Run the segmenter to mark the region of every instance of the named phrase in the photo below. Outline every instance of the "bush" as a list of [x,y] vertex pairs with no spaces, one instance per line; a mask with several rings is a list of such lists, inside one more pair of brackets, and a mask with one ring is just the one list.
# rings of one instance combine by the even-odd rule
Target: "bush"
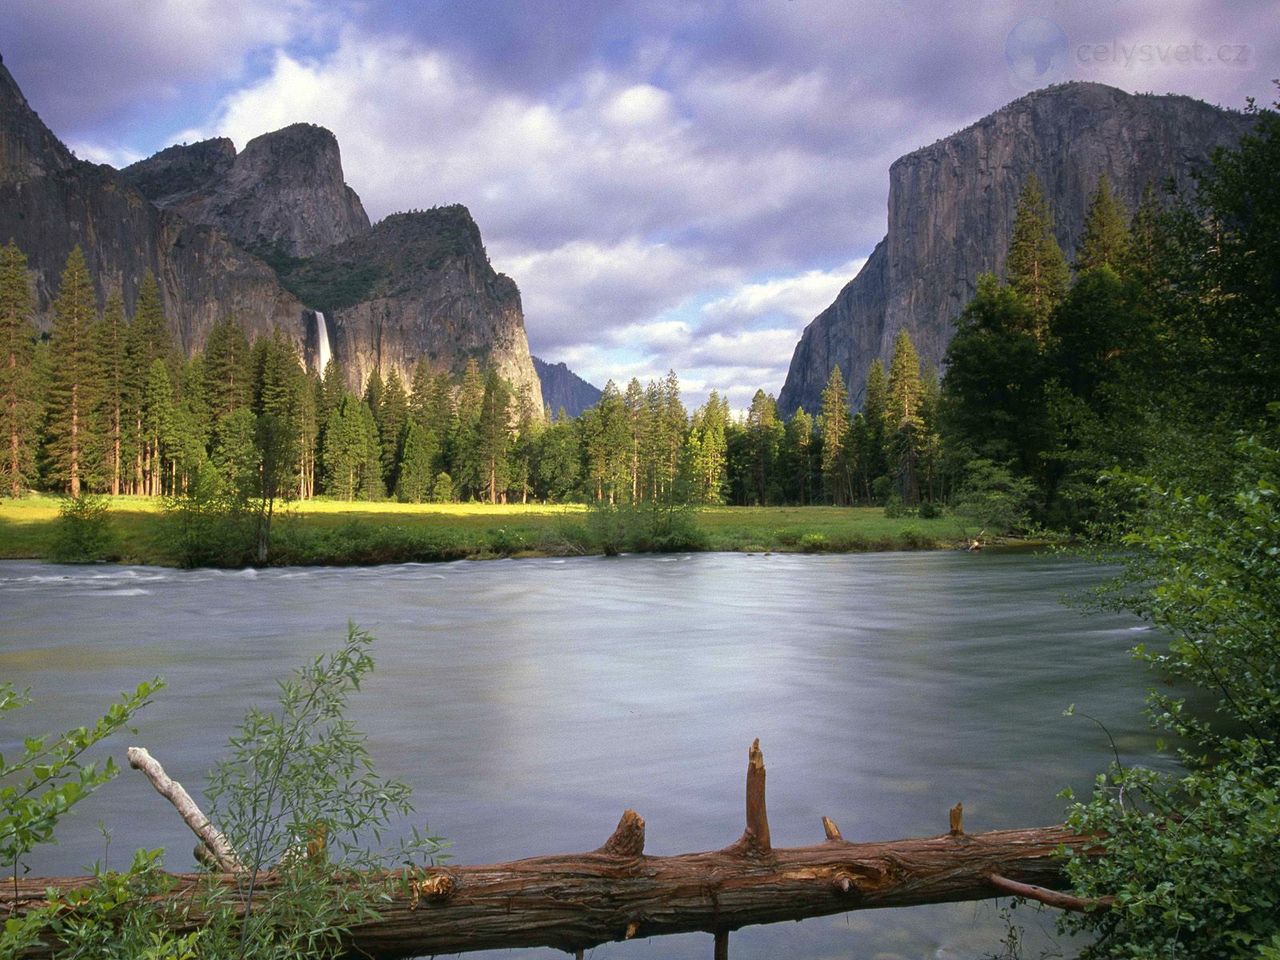
[[108,559],[117,542],[109,516],[109,501],[104,495],[84,494],[77,497],[65,497],[59,505],[59,514],[52,546],[52,558],[59,563],[84,563]]
[[957,494],[956,512],[972,519],[991,533],[998,534],[1024,531],[1028,528],[1035,489],[1034,483],[1028,478],[1014,476],[1007,467],[987,459],[974,459],[965,464],[965,478]]
[[186,492],[166,499],[164,505],[165,516],[161,535],[163,548],[178,566],[186,568],[209,567],[243,567],[252,562],[256,555],[257,515],[247,502],[229,493],[224,482],[213,468],[195,471]]
[[910,515],[910,511],[905,504],[902,498],[896,492],[889,494],[885,501],[884,510],[884,514],[887,518],[896,519],[908,516]]
[[1276,659],[1280,636],[1280,450],[1244,440],[1235,454],[1238,481],[1233,494],[1191,496],[1144,478],[1111,475],[1130,499],[1139,495],[1146,503],[1118,544],[1125,572],[1101,594],[1103,605],[1137,612],[1170,638],[1163,649],[1135,651],[1172,685],[1213,698],[1213,713],[1195,715],[1182,697],[1153,690],[1147,709],[1153,724],[1179,737],[1184,772],[1173,776],[1117,765],[1098,781],[1092,799],[1073,807],[1071,826],[1098,835],[1105,854],[1101,859],[1075,858],[1068,863],[1069,875],[1082,896],[1115,896],[1116,909],[1092,912],[1066,921],[1101,934],[1098,943],[1085,949],[1084,957],[1122,956],[1139,960],[1231,960],[1257,957],[1280,937],[1280,859],[1276,855],[1280,818],[1280,680]]

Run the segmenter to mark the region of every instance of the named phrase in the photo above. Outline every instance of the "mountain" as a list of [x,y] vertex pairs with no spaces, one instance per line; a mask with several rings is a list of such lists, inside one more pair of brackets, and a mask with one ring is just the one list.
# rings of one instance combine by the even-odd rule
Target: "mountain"
[[344,181],[338,141],[326,128],[301,122],[252,139],[238,156],[230,139],[222,138],[170,147],[121,171],[121,175],[159,208],[174,210],[192,222],[219,228],[246,249],[281,253],[293,257],[308,257],[369,230],[370,222],[357,194]]
[[374,367],[385,375],[395,368],[407,384],[419,359],[424,357],[435,370],[460,374],[470,358],[495,369],[515,387],[518,395],[531,399],[538,417],[542,412],[540,385],[527,348],[519,290],[511,278],[493,271],[476,225],[465,206],[456,205],[389,216],[369,230],[312,258],[281,263],[282,278],[304,301],[323,311],[331,333],[334,355],[342,360],[350,376],[362,384]]
[[554,417],[561,408],[571,417],[575,417],[598,402],[602,394],[601,390],[579,377],[562,362],[552,364],[533,356],[532,361],[541,383],[541,393],[544,406]]
[[169,148],[122,171],[77,160],[36,115],[0,59],[0,244],[12,238],[28,257],[40,311],[48,310],[67,257],[77,243],[84,251],[101,301],[118,290],[131,312],[145,273],[155,275],[177,344],[189,354],[202,348],[215,321],[234,315],[251,336],[284,330],[313,369],[320,366],[322,332],[353,389],[360,389],[372,368],[386,375],[395,368],[407,382],[419,357],[437,369],[459,373],[472,358],[499,371],[542,414],[540,385],[529,355],[519,292],[513,280],[492,270],[475,222],[461,205],[394,215],[371,227],[358,195],[345,183],[337,141],[330,131],[299,123],[253,139],[238,155],[231,141],[222,138]]
[[0,243],[14,240],[28,257],[39,309],[47,310],[69,253],[78,243],[83,249],[101,300],[111,291],[121,292],[127,308],[132,311],[142,279],[148,271],[156,276],[177,343],[188,352],[201,347],[209,329],[222,315],[238,315],[251,334],[265,334],[278,325],[287,330],[301,329],[304,306],[281,285],[271,268],[215,229],[193,223],[172,212],[158,209],[111,168],[79,160],[58,140],[33,111],[0,58]]
[[1108,174],[1114,191],[1132,212],[1149,184],[1158,189],[1171,179],[1180,192],[1192,190],[1194,172],[1205,165],[1216,148],[1233,145],[1251,126],[1252,118],[1183,96],[1134,95],[1097,83],[1070,83],[1042,89],[1013,102],[962,131],[898,159],[890,168],[888,231],[856,277],[845,286],[832,305],[810,323],[795,350],[777,405],[786,416],[801,406],[814,412],[833,365],[840,364],[854,405],[860,405],[868,366],[877,356],[888,366],[895,337],[905,327],[925,363],[940,366],[960,312],[974,293],[980,273],[1003,271],[1018,194],[1029,173],[1035,172],[1054,212],[1056,239],[1070,258],[1081,238],[1088,201],[1102,173]]

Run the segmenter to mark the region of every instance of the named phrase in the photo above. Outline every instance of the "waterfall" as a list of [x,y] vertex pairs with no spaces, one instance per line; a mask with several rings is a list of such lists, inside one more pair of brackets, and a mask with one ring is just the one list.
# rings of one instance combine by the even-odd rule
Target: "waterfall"
[[324,314],[320,311],[314,311],[316,322],[316,330],[318,346],[318,354],[319,372],[322,377],[331,355],[330,343]]

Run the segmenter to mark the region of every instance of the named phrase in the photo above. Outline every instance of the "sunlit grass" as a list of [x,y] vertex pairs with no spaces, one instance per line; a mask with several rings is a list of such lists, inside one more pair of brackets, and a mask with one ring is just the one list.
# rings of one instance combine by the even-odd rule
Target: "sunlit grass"
[[[343,542],[360,539],[366,551],[378,543],[430,542],[441,546],[441,556],[535,555],[579,551],[582,538],[576,535],[588,523],[588,509],[582,504],[486,504],[480,503],[414,504],[318,499],[284,504],[277,516],[277,530],[285,537],[323,536],[327,551],[311,562],[344,562]],[[724,551],[835,552],[946,547],[962,540],[974,527],[956,516],[888,518],[880,507],[707,507],[696,510],[696,523],[709,549]],[[49,558],[61,500],[55,496],[33,495],[16,500],[0,499],[0,558]],[[170,563],[163,546],[163,501],[155,497],[109,497],[111,525],[117,540],[116,558],[125,562]],[[347,562],[376,562],[377,549],[353,555]]]

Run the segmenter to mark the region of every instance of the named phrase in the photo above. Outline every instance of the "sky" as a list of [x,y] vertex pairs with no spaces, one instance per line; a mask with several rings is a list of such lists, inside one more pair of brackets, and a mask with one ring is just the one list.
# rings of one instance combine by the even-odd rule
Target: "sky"
[[551,362],[563,361],[594,384],[654,379],[675,368],[691,406],[715,389],[743,410],[757,388],[778,392],[800,333],[855,274],[885,231],[889,165],[898,157],[956,131],[1032,89],[1063,80],[1098,81],[1136,92],[1178,92],[1239,109],[1249,96],[1270,105],[1280,69],[1280,5],[1274,0],[1051,0],[926,3],[909,0],[403,0],[0,0],[0,55],[43,120],[81,157],[121,167],[174,143],[227,135],[241,148],[252,137],[302,120],[328,126],[340,140],[345,174],[374,221],[396,211],[463,202],[478,222],[493,266],[518,282],[532,352]]

